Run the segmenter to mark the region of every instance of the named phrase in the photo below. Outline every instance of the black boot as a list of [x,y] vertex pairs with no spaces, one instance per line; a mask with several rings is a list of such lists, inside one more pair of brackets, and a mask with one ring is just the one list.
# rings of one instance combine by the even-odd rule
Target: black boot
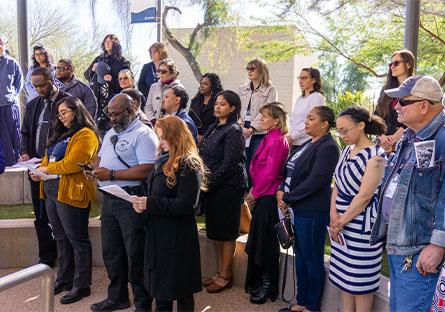
[[270,277],[266,274],[265,273],[262,277],[262,284],[259,289],[252,294],[251,293],[250,302],[256,304],[263,304],[266,302],[268,297],[270,298],[273,303],[276,299],[276,291],[275,286],[272,285]]

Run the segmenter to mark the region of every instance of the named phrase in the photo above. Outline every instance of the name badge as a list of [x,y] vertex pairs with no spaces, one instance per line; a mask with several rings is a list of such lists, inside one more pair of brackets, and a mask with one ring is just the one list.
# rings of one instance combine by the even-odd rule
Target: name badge
[[49,157],[49,162],[56,162],[56,157],[52,155]]
[[390,182],[386,189],[385,193],[385,197],[391,199],[392,199],[394,195],[398,184],[399,176],[400,175],[397,175],[393,177]]

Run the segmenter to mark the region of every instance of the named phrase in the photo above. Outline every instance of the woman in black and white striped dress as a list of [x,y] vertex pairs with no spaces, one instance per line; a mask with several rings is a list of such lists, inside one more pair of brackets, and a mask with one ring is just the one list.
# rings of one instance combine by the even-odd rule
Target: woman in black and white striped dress
[[380,135],[386,131],[386,125],[380,117],[370,115],[366,109],[359,107],[350,107],[340,113],[337,119],[337,129],[341,138],[347,145],[342,154],[335,170],[335,184],[331,201],[330,224],[330,234],[336,241],[340,232],[344,235],[347,251],[332,246],[329,277],[332,283],[342,291],[343,311],[372,311],[373,297],[379,286],[379,281],[381,264],[382,244],[370,246],[369,241],[371,228],[375,220],[377,195],[377,191],[383,177],[385,161],[385,151],[381,147],[374,145],[368,135]]

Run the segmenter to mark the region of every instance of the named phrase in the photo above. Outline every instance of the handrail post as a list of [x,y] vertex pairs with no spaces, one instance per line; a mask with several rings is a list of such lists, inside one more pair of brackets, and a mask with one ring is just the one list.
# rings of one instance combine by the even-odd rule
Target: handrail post
[[10,274],[0,278],[0,292],[19,285],[39,277],[42,277],[42,294],[43,312],[54,312],[54,273],[52,269],[48,266],[44,264],[38,264],[33,266],[32,266]]

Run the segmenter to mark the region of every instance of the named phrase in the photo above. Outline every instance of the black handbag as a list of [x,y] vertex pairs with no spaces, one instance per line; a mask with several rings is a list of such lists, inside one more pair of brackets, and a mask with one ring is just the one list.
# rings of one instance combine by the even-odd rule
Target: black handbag
[[293,246],[295,239],[295,235],[293,227],[291,220],[291,216],[288,210],[284,215],[285,217],[279,222],[274,226],[279,242],[281,245],[283,249],[288,249],[292,246]]

